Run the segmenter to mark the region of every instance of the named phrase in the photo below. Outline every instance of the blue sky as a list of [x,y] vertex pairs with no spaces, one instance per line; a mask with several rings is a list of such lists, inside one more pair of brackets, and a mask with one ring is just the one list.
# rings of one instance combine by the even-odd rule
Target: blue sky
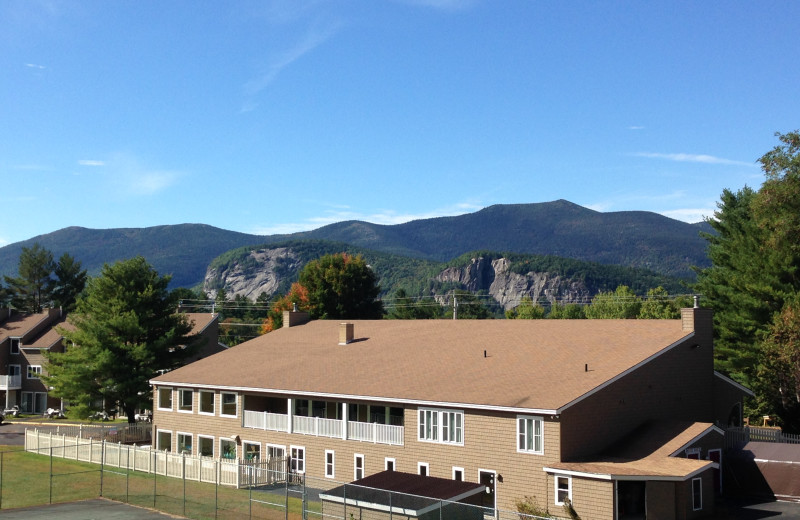
[[541,202],[564,199],[601,211],[648,210],[693,223],[712,213],[723,188],[758,187],[764,178],[755,160],[778,143],[774,134],[800,128],[800,45],[796,36],[800,2],[595,2],[414,0],[205,2],[6,0],[0,6],[0,246],[71,226],[95,228],[137,227],[192,222],[256,234],[300,231],[351,218],[390,224],[421,218],[468,213],[493,204]]

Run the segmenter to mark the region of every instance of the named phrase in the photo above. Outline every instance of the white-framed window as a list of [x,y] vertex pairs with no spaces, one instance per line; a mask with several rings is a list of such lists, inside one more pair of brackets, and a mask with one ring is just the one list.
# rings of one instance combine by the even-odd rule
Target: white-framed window
[[332,450],[325,450],[325,477],[330,478],[335,478],[335,452]]
[[162,451],[172,451],[172,432],[165,430],[158,430],[157,433],[156,445],[156,449]]
[[10,338],[10,354],[19,354],[20,352],[20,338]]
[[261,459],[261,443],[259,442],[243,441],[243,456],[245,460],[249,460],[258,461]]
[[27,379],[38,380],[40,375],[42,374],[42,369],[41,365],[27,365]]
[[267,450],[267,455],[269,460],[280,458],[284,458],[286,453],[285,446],[269,444],[266,446]]
[[158,388],[158,404],[157,406],[159,410],[172,410],[172,396],[173,392],[171,387],[169,388]]
[[358,480],[363,479],[365,475],[364,464],[364,454],[354,454],[354,480]]
[[209,391],[199,390],[199,414],[206,415],[215,415],[215,395],[213,391]]
[[214,457],[214,437],[198,435],[198,454],[205,457]]
[[464,434],[463,433],[464,415],[463,411],[459,411],[425,408],[420,408],[418,412],[419,421],[418,440],[428,442],[433,442],[463,445]]
[[567,476],[555,475],[555,505],[564,505],[565,499],[572,501],[571,477]]
[[702,478],[692,478],[692,498],[693,510],[696,511],[703,509],[702,498]]
[[8,367],[8,375],[11,376],[20,376],[21,374],[21,365],[17,364],[10,364]]
[[422,476],[429,476],[429,463],[425,462],[418,462],[418,474]]
[[220,413],[221,416],[230,417],[237,417],[237,393],[221,392],[220,397],[221,402]]
[[231,439],[220,438],[220,454],[221,458],[231,460],[237,458],[237,449],[236,442]]
[[301,474],[305,473],[305,451],[304,447],[296,446],[291,446],[290,449],[291,458],[290,459],[290,468],[291,472]]
[[178,406],[178,412],[191,413],[193,410],[193,391],[190,389],[179,389],[178,392],[179,399]]
[[517,416],[517,436],[518,440],[517,451],[526,453],[543,454],[544,450],[543,427],[543,421],[542,417],[532,416],[523,416]]
[[453,467],[452,470],[452,476],[453,480],[460,481],[464,481],[464,469],[461,467]]
[[396,459],[387,457],[385,459],[385,464],[384,469],[388,471],[395,471],[396,469]]
[[193,437],[191,433],[177,432],[177,443],[178,441],[177,452],[180,454],[185,454],[189,455],[193,454]]
[[699,447],[694,447],[692,448],[687,448],[685,451],[687,459],[691,459],[700,460],[701,450]]

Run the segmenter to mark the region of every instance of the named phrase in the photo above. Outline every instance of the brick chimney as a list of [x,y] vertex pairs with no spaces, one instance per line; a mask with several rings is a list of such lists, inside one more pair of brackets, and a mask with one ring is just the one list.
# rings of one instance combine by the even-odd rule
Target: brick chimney
[[354,324],[350,323],[340,323],[339,330],[339,345],[344,345],[348,344],[353,341],[354,337]]

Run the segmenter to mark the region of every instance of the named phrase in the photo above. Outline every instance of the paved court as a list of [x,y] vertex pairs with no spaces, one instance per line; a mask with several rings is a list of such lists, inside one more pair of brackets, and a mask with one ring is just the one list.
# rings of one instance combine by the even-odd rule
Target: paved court
[[3,510],[0,514],[4,520],[17,519],[33,520],[38,519],[50,519],[56,517],[60,520],[153,520],[179,519],[183,518],[125,504],[102,499],[91,500],[19,509]]

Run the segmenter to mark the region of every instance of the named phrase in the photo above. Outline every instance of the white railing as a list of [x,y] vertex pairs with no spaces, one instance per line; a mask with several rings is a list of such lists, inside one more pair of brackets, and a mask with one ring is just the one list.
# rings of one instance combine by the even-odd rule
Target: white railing
[[298,433],[326,437],[341,438],[343,433],[343,421],[339,420],[315,417],[293,416],[293,432]]
[[249,482],[275,482],[285,478],[285,459],[281,459],[268,466],[260,465],[252,469],[252,464],[245,461],[222,459],[158,451],[148,447],[140,447],[109,442],[26,429],[25,436],[25,450],[43,455],[92,463],[130,470],[228,486],[243,487]]
[[17,389],[21,388],[21,375],[0,375],[0,389],[4,390],[13,389]]
[[348,438],[355,440],[394,445],[403,445],[404,441],[404,427],[374,423],[348,422]]
[[[376,423],[354,422],[348,422],[346,439],[393,445],[404,445],[404,427]],[[345,422],[341,420],[301,416],[292,416],[292,433],[334,438],[344,438]],[[244,411],[244,427],[272,431],[289,432],[289,415],[257,411]]]
[[118,424],[96,425],[91,424],[69,425],[59,425],[52,427],[44,427],[39,429],[39,431],[52,433],[57,436],[61,435],[72,436],[86,439],[91,438],[95,440],[105,440],[110,442],[129,443],[150,443],[152,434],[152,425],[146,424],[142,424],[116,423]]
[[245,410],[244,415],[244,427],[266,430],[273,431],[288,431],[288,415],[284,414],[277,414],[268,412],[252,411]]

